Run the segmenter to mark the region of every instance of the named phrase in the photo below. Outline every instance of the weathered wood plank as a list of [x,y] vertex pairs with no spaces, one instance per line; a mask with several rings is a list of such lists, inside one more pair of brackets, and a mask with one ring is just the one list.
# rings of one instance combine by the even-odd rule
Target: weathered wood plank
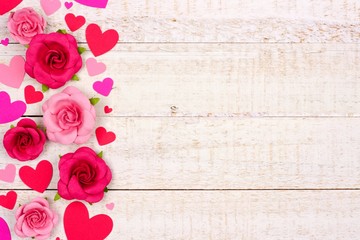
[[[180,0],[167,1],[145,0],[126,0],[122,1],[109,1],[107,9],[95,9],[76,4],[69,11],[63,6],[58,12],[47,18],[49,24],[48,31],[55,31],[60,28],[65,28],[64,15],[68,12],[72,12],[78,15],[85,15],[88,23],[95,22],[100,24],[104,29],[115,28],[120,32],[122,42],[297,42],[317,43],[322,42],[337,42],[358,43],[360,35],[360,3],[356,0],[339,0],[335,1],[329,0],[318,1],[312,0],[264,0],[260,1],[246,0],[229,0],[225,1],[207,0],[184,1]],[[7,14],[0,17],[0,39],[9,35],[6,29]],[[25,0],[17,7],[33,6],[36,10],[41,11],[39,1]],[[74,33],[80,42],[85,42],[84,28]]]
[[[359,201],[360,197],[359,191],[225,191],[210,192],[165,191],[151,191],[147,192],[137,191],[110,191],[102,202],[91,206],[86,203],[91,216],[103,213],[110,215],[114,222],[114,230],[107,239],[141,240],[146,239],[152,240],[165,239],[181,240],[228,239],[280,240],[299,239],[321,239],[325,240],[342,239],[357,239],[360,233],[358,217],[360,213]],[[69,201],[61,200],[51,204],[61,216],[61,220],[51,238],[57,238],[66,239],[63,227],[62,216]],[[18,203],[26,203],[39,194],[27,191],[18,191],[19,197]],[[5,218],[11,227],[15,224],[14,211],[10,211],[0,208],[0,215]],[[104,205],[110,202],[115,202],[114,210],[110,211]],[[43,195],[52,199],[55,192],[50,190]],[[6,192],[0,190],[0,195]],[[13,239],[20,239],[13,235]]]
[[[113,171],[113,180],[109,188],[116,189],[259,189],[348,188],[360,188],[360,182],[360,149],[359,145],[360,137],[359,118],[246,118],[173,118],[135,117],[113,118],[99,118],[97,124],[117,133],[117,140],[112,144],[102,147],[98,146],[94,136],[86,145],[98,151],[104,151],[104,157]],[[58,156],[78,149],[76,145],[65,146],[48,142],[45,151],[39,158],[53,162],[55,170],[53,180],[49,188],[56,188],[58,176],[57,164]],[[25,164],[9,158],[2,147],[0,153],[0,168],[4,168],[7,163],[17,164],[17,168]],[[1,183],[2,188],[24,189],[26,187],[18,177],[14,184]],[[0,125],[0,136],[7,130],[8,126]],[[35,167],[38,160],[25,163]],[[35,120],[41,122],[40,117]]]

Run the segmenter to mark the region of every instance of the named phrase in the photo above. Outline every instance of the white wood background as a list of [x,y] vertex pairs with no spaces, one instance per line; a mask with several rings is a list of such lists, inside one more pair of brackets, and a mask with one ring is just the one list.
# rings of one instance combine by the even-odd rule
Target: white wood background
[[[108,239],[138,240],[181,239],[210,240],[295,240],[359,239],[360,229],[360,45],[360,2],[356,0],[187,0],[158,1],[154,0],[110,0],[107,9],[92,9],[76,4],[69,10],[63,8],[48,18],[48,32],[65,27],[64,16],[67,12],[85,15],[87,23],[96,22],[104,29],[115,28],[119,31],[121,40],[112,52],[97,58],[107,64],[108,70],[102,75],[89,78],[84,67],[79,74],[81,81],[69,83],[81,88],[90,97],[98,96],[91,87],[94,81],[111,76],[115,81],[115,87],[110,96],[102,99],[97,106],[98,124],[116,132],[118,140],[101,148],[93,137],[87,145],[104,151],[104,157],[112,168],[114,177],[109,192],[102,202],[88,207],[91,214],[106,213],[113,218],[115,227]],[[28,189],[17,176],[14,184],[0,183],[0,194],[6,193],[8,189],[16,189],[19,196],[18,203],[25,203],[40,194]],[[57,165],[58,154],[75,150],[78,146],[63,146],[49,142],[40,159],[48,159]],[[8,47],[0,46],[0,63],[7,63],[13,55],[24,55],[24,47],[11,43]],[[14,99],[23,99],[23,88],[29,84],[35,85],[39,91],[41,86],[27,75],[20,89],[11,89],[0,84],[0,90],[6,89]],[[27,114],[41,124],[41,104],[28,105]],[[22,164],[9,158],[2,147],[0,153],[0,168],[11,162],[19,168]],[[52,199],[55,194],[58,173],[56,169],[52,183],[43,195]],[[0,209],[0,214],[13,226],[15,222],[14,211]],[[62,215],[69,201],[61,200],[50,204]],[[0,39],[8,36],[5,28],[7,16],[0,16]],[[66,239],[61,221],[51,238]],[[32,6],[41,12],[39,1],[25,0],[19,7]],[[75,33],[80,43],[86,46],[84,27]],[[113,107],[115,111],[105,116],[102,110],[105,105]],[[111,211],[105,208],[105,204],[115,202],[115,208]],[[8,129],[9,125],[0,125],[1,136]],[[59,90],[52,90],[44,94],[46,99]],[[35,167],[39,160],[27,163]],[[85,52],[84,59],[93,55],[89,52]]]

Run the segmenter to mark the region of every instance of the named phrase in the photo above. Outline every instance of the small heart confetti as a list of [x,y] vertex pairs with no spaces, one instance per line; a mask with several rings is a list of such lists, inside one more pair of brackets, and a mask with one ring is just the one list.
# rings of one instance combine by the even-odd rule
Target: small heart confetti
[[96,137],[98,142],[100,146],[106,145],[116,140],[116,136],[114,132],[108,131],[103,127],[98,127],[95,132],[96,133]]
[[67,25],[72,32],[76,31],[84,25],[86,21],[85,17],[81,16],[82,15],[76,16],[72,13],[68,13],[67,15],[66,13],[65,20]]
[[110,210],[113,210],[115,205],[114,203],[108,203],[110,204],[106,204],[106,208]]
[[104,112],[107,114],[112,112],[113,110],[113,109],[107,106],[104,107]]
[[31,104],[35,103],[40,102],[43,100],[44,96],[42,92],[40,91],[36,91],[34,87],[30,85],[27,85],[24,90],[25,100],[27,104]]
[[73,3],[71,2],[65,2],[64,4],[67,9],[70,9],[73,5]]
[[3,45],[6,46],[9,44],[9,38],[6,38],[2,40],[1,41],[0,43]]

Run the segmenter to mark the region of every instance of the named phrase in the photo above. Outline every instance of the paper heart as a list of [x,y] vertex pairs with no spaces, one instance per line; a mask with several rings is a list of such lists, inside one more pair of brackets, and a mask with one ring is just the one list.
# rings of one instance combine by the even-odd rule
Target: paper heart
[[0,180],[10,183],[14,182],[15,177],[16,173],[16,166],[13,164],[9,164],[4,168],[6,169],[0,169]]
[[31,104],[39,102],[43,100],[44,96],[42,92],[40,91],[36,91],[34,87],[30,85],[27,85],[24,90],[25,100],[27,104]]
[[0,15],[2,15],[8,12],[14,8],[22,2],[22,0],[0,0]]
[[113,209],[115,205],[114,203],[108,203],[110,204],[106,204],[106,208],[110,210],[114,210]]
[[41,160],[38,164],[35,170],[32,168],[28,166],[24,166],[20,168],[19,175],[22,181],[28,186],[32,189],[41,193],[43,193],[49,185],[51,181],[53,174],[53,169],[52,165],[49,161],[45,160]]
[[111,50],[117,43],[119,39],[119,35],[117,31],[113,29],[108,30],[103,33],[102,32],[100,28],[97,24],[90,24],[86,29],[86,39],[88,43],[88,45],[94,56],[99,56]]
[[112,112],[113,109],[107,106],[104,107],[104,112],[107,114]]
[[10,230],[8,226],[8,225],[4,219],[0,217],[0,239],[3,240],[11,240],[11,235]]
[[61,5],[61,4],[60,0],[40,0],[40,3],[42,8],[47,16],[49,16],[56,12],[56,11],[60,9]]
[[89,219],[89,214],[87,209],[85,205],[81,202],[75,201],[68,205],[65,210],[64,217],[64,227],[66,236],[68,240],[79,240],[83,239],[90,240],[104,240],[111,232],[113,228],[113,221],[108,215],[102,214],[96,215]]
[[5,195],[0,195],[0,206],[4,206],[3,207],[8,209],[11,210],[13,209],[16,203],[17,197],[17,193],[14,191],[10,191]]
[[110,93],[112,89],[114,81],[110,78],[106,78],[102,81],[96,81],[93,85],[93,89],[98,93],[104,96],[108,96]]
[[75,14],[69,13],[67,15],[66,13],[65,20],[67,25],[72,32],[76,31],[84,25],[86,21],[84,17],[80,15],[78,16],[73,15]]
[[89,76],[93,76],[98,75],[102,73],[106,70],[106,66],[105,64],[101,62],[96,62],[98,61],[94,58],[90,58],[86,60],[86,65],[87,71],[89,75]]
[[0,92],[0,124],[5,123],[11,122],[21,117],[26,111],[26,105],[24,102],[20,101],[15,101],[11,104],[10,96],[5,92]]
[[116,140],[116,134],[110,131],[109,132],[103,127],[98,127],[95,132],[96,133],[96,137],[98,142],[100,146],[106,145]]
[[64,4],[67,9],[70,9],[73,5],[73,3],[71,2],[65,2]]
[[6,46],[9,44],[9,38],[6,38],[2,40],[1,41],[0,43],[3,45]]
[[108,1],[109,0],[75,0],[75,2],[77,2],[83,5],[96,8],[106,8]]
[[19,88],[21,84],[23,81],[25,74],[25,70],[24,65],[25,67],[25,61],[23,57],[21,56],[14,56],[11,60],[9,66],[8,66],[4,64],[0,64],[0,82],[10,87],[17,88]]

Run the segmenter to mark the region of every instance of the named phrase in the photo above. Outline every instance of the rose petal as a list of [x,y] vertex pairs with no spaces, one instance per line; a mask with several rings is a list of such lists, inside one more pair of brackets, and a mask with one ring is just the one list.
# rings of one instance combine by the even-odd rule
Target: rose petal
[[69,182],[68,187],[69,192],[72,197],[79,200],[83,200],[86,199],[87,195],[83,190],[80,185],[76,176],[72,176]]
[[32,128],[36,129],[37,127],[36,123],[32,119],[26,118],[22,119],[17,123],[18,128],[19,127],[30,128]]
[[61,197],[67,200],[70,200],[74,198],[71,196],[67,187],[67,185],[66,185],[60,180],[59,179],[58,186],[58,192]]
[[104,196],[104,192],[102,191],[101,193],[94,195],[88,195],[86,199],[84,200],[90,203],[94,203],[98,202],[102,200]]
[[80,136],[84,135],[88,135],[94,128],[95,124],[95,119],[89,111],[83,111],[83,115],[82,122],[81,126],[78,129],[78,135]]
[[60,132],[54,132],[54,137],[55,135],[56,142],[67,145],[73,143],[77,136],[77,130],[75,129],[70,129],[68,130],[64,130]]

